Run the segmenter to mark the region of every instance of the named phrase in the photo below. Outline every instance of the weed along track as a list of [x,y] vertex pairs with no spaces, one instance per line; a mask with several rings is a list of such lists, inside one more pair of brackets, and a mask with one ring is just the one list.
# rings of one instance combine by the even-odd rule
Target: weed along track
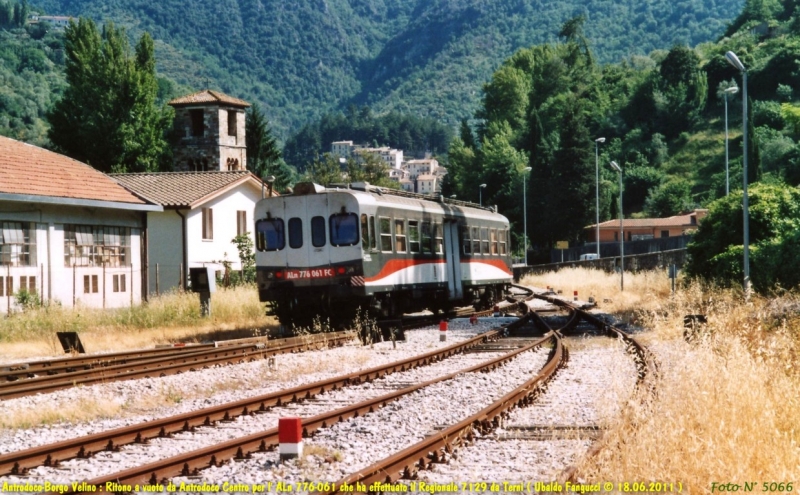
[[268,341],[261,339],[243,339],[247,342],[236,342],[203,344],[177,348],[162,348],[88,357],[79,357],[4,366],[8,370],[0,374],[0,390],[0,399],[10,399],[40,393],[45,393],[77,386],[170,375],[209,367],[267,358],[279,354],[295,352],[327,346],[340,345],[354,338],[353,332],[339,332],[332,334],[323,334]]

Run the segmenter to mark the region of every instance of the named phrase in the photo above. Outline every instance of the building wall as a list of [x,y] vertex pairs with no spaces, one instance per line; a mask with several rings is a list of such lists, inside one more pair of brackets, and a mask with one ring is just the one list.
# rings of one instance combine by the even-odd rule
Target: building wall
[[[681,226],[665,227],[624,228],[625,239],[630,240],[633,236],[640,235],[651,235],[655,238],[660,238],[663,230],[667,230],[670,237],[685,235],[688,230],[696,230],[696,227]],[[611,242],[618,241],[619,224],[612,228],[606,227],[601,227],[600,232],[600,242]],[[592,228],[586,230],[588,242],[594,242],[596,235],[596,229]]]
[[[149,294],[162,293],[177,289],[180,285],[181,275],[181,267],[183,260],[182,219],[175,210],[166,210],[162,212],[148,212],[148,229],[149,235],[148,246],[150,255],[149,260]],[[180,213],[187,214],[190,210],[182,210]]]
[[[188,251],[189,267],[214,266],[216,270],[224,270],[223,259],[232,262],[231,269],[236,270],[241,270],[241,265],[236,246],[231,241],[237,234],[237,219],[236,212],[242,210],[247,212],[247,230],[250,234],[251,240],[255,241],[253,216],[256,202],[261,199],[261,192],[255,188],[243,185],[192,210],[187,213]],[[213,240],[202,240],[202,208],[211,208],[213,212]]]
[[[0,264],[0,277],[12,277],[14,281],[14,293],[19,290],[20,277],[36,277],[36,293],[46,302],[57,303],[67,307],[78,306],[109,308],[128,306],[141,303],[142,256],[141,241],[142,213],[136,211],[32,203],[0,202],[0,221],[35,222],[36,266],[14,267]],[[131,228],[130,243],[130,266],[116,268],[97,266],[65,266],[64,229],[65,224],[126,227]],[[0,313],[18,310],[16,298],[5,294],[0,300]],[[84,294],[84,275],[98,277],[98,293]],[[113,292],[113,279],[125,274],[125,292]]]

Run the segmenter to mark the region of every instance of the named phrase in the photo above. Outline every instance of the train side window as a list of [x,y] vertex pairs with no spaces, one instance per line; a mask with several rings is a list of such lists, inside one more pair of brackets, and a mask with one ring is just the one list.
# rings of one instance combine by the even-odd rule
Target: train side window
[[395,242],[396,252],[401,253],[407,253],[406,240],[406,230],[405,219],[395,219],[394,223],[395,227]]
[[460,228],[462,237],[462,241],[463,249],[464,254],[471,254],[472,250],[471,249],[470,230],[469,227],[461,225]]
[[436,254],[444,254],[443,243],[443,235],[442,224],[438,223],[434,223],[433,227],[434,241],[434,250]]
[[302,247],[303,243],[302,224],[302,220],[298,217],[294,217],[289,219],[288,224],[288,230],[289,244],[290,248],[295,249]]
[[431,223],[429,222],[423,222],[421,225],[421,249],[422,253],[429,254],[433,252],[432,248]]
[[409,249],[411,253],[420,253],[420,240],[419,221],[409,220],[408,225]]
[[377,249],[377,240],[375,226],[375,217],[371,215],[369,217],[369,227],[370,245],[371,249]]
[[321,247],[326,244],[325,221],[324,217],[320,216],[316,216],[311,218],[311,225],[312,245],[315,247]]
[[498,232],[499,246],[499,254],[502,255],[506,255],[507,253],[506,235],[506,231],[504,230],[499,230]]
[[490,231],[491,253],[493,255],[498,255],[498,247],[497,230],[495,229],[491,229]]
[[477,255],[481,254],[480,235],[480,229],[477,227],[470,227],[471,231],[472,249],[473,254]]
[[481,227],[481,242],[482,248],[481,250],[482,254],[489,254],[489,235],[487,227]]
[[285,247],[284,224],[283,220],[279,218],[269,218],[256,221],[257,243],[257,247],[259,251],[274,251],[281,250]]
[[355,245],[359,242],[358,216],[354,213],[343,213],[332,214],[330,217],[330,232],[331,244],[334,246],[350,246]]
[[365,214],[361,214],[361,226],[362,248],[364,251],[368,250],[370,238],[369,234],[368,221],[368,216]]
[[390,218],[380,217],[379,222],[381,241],[381,251],[386,252],[392,252],[392,238]]

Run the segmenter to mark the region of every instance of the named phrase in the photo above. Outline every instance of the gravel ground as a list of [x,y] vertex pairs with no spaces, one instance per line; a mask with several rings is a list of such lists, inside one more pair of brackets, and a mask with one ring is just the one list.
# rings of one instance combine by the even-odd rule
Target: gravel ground
[[[142,415],[125,408],[115,417],[72,424],[60,424],[28,429],[0,430],[0,453],[21,449],[258,395],[417,355],[467,338],[513,319],[483,317],[475,327],[462,318],[450,322],[447,342],[440,343],[438,329],[407,331],[407,341],[393,349],[390,342],[375,344],[373,349],[355,346],[277,357],[274,369],[262,361],[155,379],[122,382],[5,401],[2,413],[24,414],[28,409],[48,405],[65,407],[78,401],[117,401],[130,405],[146,394],[186,398],[167,404],[157,404]],[[567,338],[571,360],[534,405],[513,411],[500,429],[459,450],[449,463],[435,465],[431,471],[420,471],[420,481],[433,483],[550,481],[587,449],[591,442],[574,434],[558,434],[546,440],[529,438],[531,429],[565,426],[589,427],[601,425],[604,417],[618,413],[617,404],[630,393],[635,379],[635,366],[622,345],[605,337]],[[334,482],[414,443],[474,413],[536,374],[547,358],[546,348],[521,355],[509,364],[491,372],[466,374],[411,394],[374,413],[322,429],[305,442],[306,455],[302,460],[278,463],[278,451],[255,454],[252,458],[205,470],[199,478],[175,478],[174,483],[240,484],[245,487],[272,482],[292,483],[296,492],[303,481]],[[153,440],[149,445],[124,447],[121,452],[103,452],[90,459],[66,461],[59,469],[40,467],[23,477],[0,477],[0,483],[69,483],[106,474],[276,426],[278,417],[293,416],[306,417],[385,393],[490,359],[499,354],[483,352],[457,356],[425,368],[394,374],[367,384],[321,395],[316,399],[241,418],[214,428],[204,428],[170,438]]]
[[[136,402],[138,398],[155,390],[169,390],[171,396],[199,394],[210,396],[186,400],[167,405],[160,405],[147,413],[134,416],[109,418],[72,424],[57,424],[27,429],[5,429],[0,432],[0,454],[167,416],[332,377],[345,373],[403,359],[460,341],[514,319],[508,318],[483,318],[474,326],[463,320],[451,321],[447,342],[439,342],[439,330],[420,330],[407,332],[407,341],[393,346],[391,342],[377,343],[372,348],[355,345],[328,350],[277,356],[275,368],[267,368],[266,360],[160,378],[120,382],[3,401],[3,414],[26,414],[31,408],[52,407],[69,407],[79,402],[108,401]],[[97,473],[89,468],[78,477],[78,472],[66,471],[68,464],[57,470],[41,468],[42,472],[34,471],[28,479],[72,481]],[[438,364],[440,369],[464,359],[466,364],[454,366],[459,369],[475,364],[475,354],[464,356],[457,356]],[[396,380],[420,380],[414,374],[418,369],[387,377],[388,387],[397,389]],[[214,430],[222,431],[225,439],[241,435],[230,433],[229,426],[238,423],[257,423],[252,420],[263,415],[248,417]],[[153,442],[156,451],[164,451],[164,457],[186,449],[169,448],[160,445],[161,439]],[[253,381],[253,375],[262,387],[240,390],[234,385]],[[351,388],[335,393],[345,397],[334,400],[346,400]],[[384,392],[380,387],[366,384],[363,389]],[[94,459],[113,458],[114,453],[101,453]],[[273,428],[276,424],[262,425],[255,430]],[[13,477],[0,477],[0,482],[17,480]],[[191,447],[184,437],[177,442]],[[225,388],[213,394],[203,394],[218,388]],[[116,465],[113,470],[119,469],[119,461],[112,460]],[[71,461],[82,465],[86,461]],[[302,375],[298,370],[307,370]]]

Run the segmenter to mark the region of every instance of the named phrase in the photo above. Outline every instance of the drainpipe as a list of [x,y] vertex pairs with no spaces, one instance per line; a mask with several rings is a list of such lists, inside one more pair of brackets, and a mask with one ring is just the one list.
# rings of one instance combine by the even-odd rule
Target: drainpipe
[[143,301],[148,303],[149,299],[149,241],[148,218],[147,212],[142,212],[142,233],[140,241],[141,251],[141,257],[142,275],[141,279],[142,287],[141,289]]
[[182,245],[183,261],[182,259],[183,270],[181,282],[181,288],[186,291],[186,281],[189,274],[188,269],[188,250],[187,227],[187,218],[181,211],[176,209],[176,213],[181,217],[182,231]]

